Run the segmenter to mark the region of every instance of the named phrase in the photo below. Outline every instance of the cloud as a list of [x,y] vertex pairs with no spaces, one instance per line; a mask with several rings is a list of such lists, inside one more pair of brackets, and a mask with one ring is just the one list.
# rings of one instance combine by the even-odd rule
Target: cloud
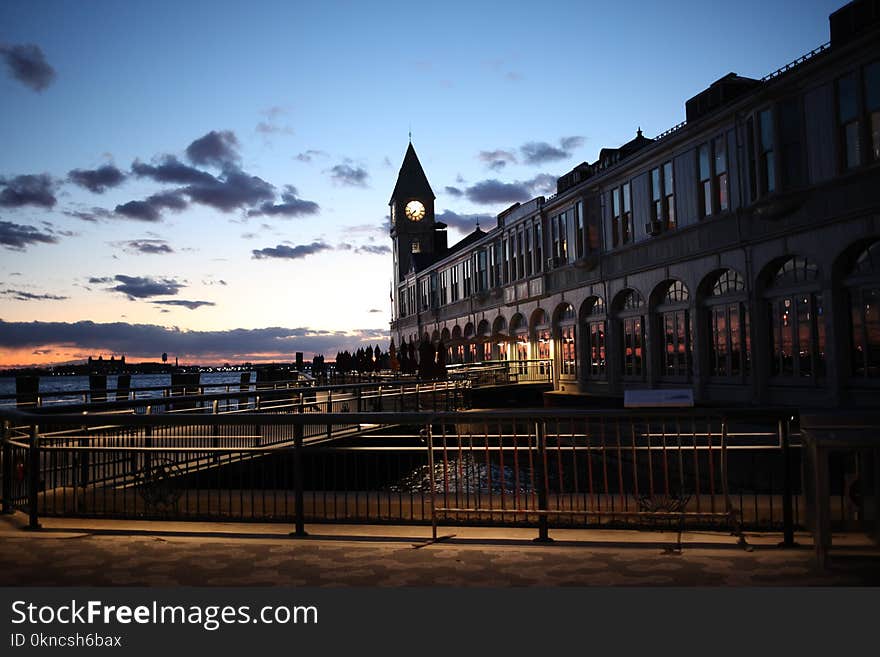
[[258,216],[262,215],[294,217],[299,216],[316,214],[319,210],[319,206],[317,203],[297,198],[297,191],[295,187],[291,185],[287,185],[281,196],[282,203],[276,204],[270,202],[266,202],[260,205],[258,209],[249,211],[247,216]]
[[[146,298],[155,296],[176,295],[180,289],[186,287],[184,284],[173,279],[158,279],[150,277],[134,277],[120,274],[115,276],[113,280],[119,284],[109,289],[124,294],[131,300]],[[99,282],[100,279],[90,279],[89,282]]]
[[64,296],[54,295],[46,293],[40,294],[36,294],[21,290],[8,289],[0,291],[0,296],[5,296],[20,301],[43,300],[65,300],[70,297]]
[[559,147],[556,147],[546,142],[529,142],[523,145],[520,149],[526,164],[538,164],[570,158],[574,149],[581,146],[584,142],[584,138],[580,136],[570,136],[568,137],[562,137],[559,141]]
[[517,159],[514,153],[508,150],[499,149],[492,151],[481,151],[478,155],[478,159],[485,163],[488,168],[496,171],[500,171],[509,163],[516,163]]
[[228,130],[222,131],[212,131],[195,140],[187,147],[186,152],[188,159],[196,165],[214,165],[221,168],[226,167],[238,161],[240,157],[238,153],[239,143],[237,138],[233,132]]
[[478,223],[484,226],[491,226],[495,221],[495,217],[487,213],[483,214],[460,214],[450,210],[445,210],[444,212],[436,216],[436,220],[444,223],[448,226],[456,229],[464,233],[469,233],[473,231]]
[[136,160],[132,165],[131,169],[138,177],[147,177],[157,182],[177,184],[210,184],[216,181],[215,177],[211,174],[182,163],[173,156],[166,156],[156,165],[148,165]]
[[48,208],[52,208],[57,203],[54,195],[55,181],[46,173],[40,174],[19,175],[9,179],[0,177],[0,186],[5,187],[0,194],[0,206],[7,207],[21,207],[27,205],[31,205]]
[[0,319],[0,343],[11,349],[39,349],[54,345],[78,349],[84,352],[124,353],[141,357],[152,355],[156,360],[163,351],[187,359],[213,360],[213,362],[293,359],[295,352],[332,354],[343,349],[353,350],[362,345],[387,341],[387,328],[355,329],[344,331],[317,330],[303,327],[296,328],[274,327],[212,331],[190,331],[150,324],[132,324],[124,322],[98,323],[90,321],[68,322],[5,322]]
[[369,173],[362,167],[354,167],[348,164],[340,164],[330,168],[331,177],[334,182],[339,185],[365,187]]
[[18,224],[6,221],[0,221],[0,245],[10,250],[24,251],[27,246],[34,244],[43,243],[53,244],[58,242],[58,238],[50,232],[42,232],[33,226]]
[[149,222],[157,222],[161,220],[161,210],[168,209],[179,211],[187,208],[187,201],[180,196],[179,192],[173,191],[169,192],[161,192],[153,195],[142,201],[132,201],[116,206],[115,214],[131,219]]
[[267,182],[256,176],[252,176],[238,169],[227,169],[220,178],[213,178],[187,186],[180,191],[189,196],[190,200],[226,212],[261,203],[273,201],[275,197],[275,188]]
[[190,310],[193,310],[203,306],[216,306],[216,303],[208,301],[173,300],[163,300],[159,301],[153,301],[150,303],[157,305],[185,307]]
[[564,150],[569,151],[579,147],[583,145],[585,141],[584,137],[580,136],[570,136],[568,137],[564,137],[560,139],[560,145]]
[[464,195],[464,192],[460,189],[456,187],[452,186],[446,186],[445,189],[446,193],[452,196],[456,197],[460,197]]
[[113,282],[114,279],[110,277],[90,277],[88,280],[89,283],[94,284],[101,284]]
[[505,203],[510,204],[529,200],[535,196],[550,193],[555,190],[557,178],[549,174],[541,173],[529,180],[507,183],[494,179],[481,181],[466,189],[465,194],[472,202],[480,204],[488,204]]
[[94,207],[90,210],[86,211],[64,211],[65,215],[85,221],[92,222],[96,222],[100,219],[108,219],[114,216],[112,212],[103,208],[98,207]]
[[56,73],[52,66],[48,64],[41,48],[34,44],[8,45],[0,44],[0,53],[5,61],[11,75],[20,82],[38,92],[45,90],[55,79]]
[[529,180],[523,182],[524,185],[528,187],[532,196],[537,195],[555,193],[557,181],[557,177],[550,174],[543,173],[545,174],[539,174]]
[[126,251],[132,252],[136,252],[144,254],[169,254],[174,252],[174,249],[168,244],[166,240],[158,239],[138,239],[122,242],[121,245]]
[[357,254],[372,255],[387,255],[391,253],[391,248],[386,245],[369,245],[371,244],[356,246],[350,243],[343,242],[337,247],[341,250],[351,251]]
[[468,199],[477,204],[489,204],[522,202],[531,199],[531,194],[528,186],[522,183],[505,183],[495,179],[490,179],[479,182],[466,189],[465,193]]
[[92,170],[76,169],[72,170],[67,174],[70,181],[95,193],[101,194],[109,188],[115,187],[119,185],[127,178],[123,172],[113,165],[108,164]]
[[382,310],[373,308],[368,310],[368,313],[379,313],[383,312]]
[[296,155],[295,158],[299,161],[308,163],[317,157],[328,157],[327,153],[321,150],[310,149]]
[[320,241],[316,241],[309,244],[298,245],[293,247],[286,245],[280,244],[275,247],[268,247],[261,249],[252,251],[252,259],[278,258],[285,259],[300,259],[319,252],[328,250],[332,250],[332,246]]

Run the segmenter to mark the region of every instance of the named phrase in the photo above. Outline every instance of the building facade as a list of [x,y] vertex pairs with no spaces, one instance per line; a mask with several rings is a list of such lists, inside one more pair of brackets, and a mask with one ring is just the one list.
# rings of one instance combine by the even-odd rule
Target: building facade
[[476,231],[449,248],[444,225],[434,220],[434,195],[410,143],[390,204],[395,276],[392,333],[396,343],[429,340],[446,348],[449,362],[538,359],[550,363],[556,393],[619,396],[628,388],[688,387],[701,403],[792,404],[803,406],[876,406],[880,399],[880,0],[863,0],[846,5],[830,16],[831,41],[791,64],[759,80],[728,74],[686,103],[686,121],[652,140],[641,134],[619,148],[603,148],[596,163],[582,163],[557,180],[557,194],[517,204],[499,214],[492,230]]

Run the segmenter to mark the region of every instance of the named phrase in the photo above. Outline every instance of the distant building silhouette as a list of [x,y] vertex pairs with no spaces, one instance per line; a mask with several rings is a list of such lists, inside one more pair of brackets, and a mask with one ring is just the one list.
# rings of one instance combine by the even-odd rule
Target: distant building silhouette
[[651,139],[638,130],[632,140],[617,148],[602,148],[595,163],[583,162],[557,179],[555,194],[515,204],[498,215],[495,226],[485,232],[478,228],[449,248],[444,224],[435,220],[434,194],[412,145],[408,145],[390,201],[394,275],[392,336],[399,345],[429,341],[447,346],[447,361],[544,359],[551,362],[555,394],[619,396],[628,388],[693,388],[697,401],[719,403],[799,404],[804,406],[877,405],[880,383],[880,2],[859,0],[831,14],[831,43],[759,80],[728,73],[686,102],[687,121]]

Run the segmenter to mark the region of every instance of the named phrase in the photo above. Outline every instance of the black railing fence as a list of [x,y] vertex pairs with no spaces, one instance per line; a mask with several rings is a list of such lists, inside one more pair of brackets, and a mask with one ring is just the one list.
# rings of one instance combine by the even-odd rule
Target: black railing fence
[[[429,524],[511,524],[537,527],[543,537],[549,527],[721,527],[735,531],[744,528],[784,531],[788,542],[803,519],[799,440],[790,433],[790,411],[783,414],[715,410],[623,411],[548,410],[347,412],[193,414],[189,413],[107,415],[6,413],[2,459],[3,509],[27,511],[34,527],[42,516],[79,516],[181,520],[256,520],[294,523],[301,531],[305,522],[387,522]],[[837,517],[845,520],[848,511],[842,484],[831,491],[840,498]]]

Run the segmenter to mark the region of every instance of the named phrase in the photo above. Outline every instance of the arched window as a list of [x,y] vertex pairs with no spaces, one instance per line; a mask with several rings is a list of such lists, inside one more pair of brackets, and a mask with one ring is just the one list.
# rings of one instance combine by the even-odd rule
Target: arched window
[[572,379],[576,377],[577,369],[576,326],[577,317],[574,307],[570,304],[564,304],[557,308],[556,315],[555,337],[558,345],[560,377]]
[[604,301],[601,297],[591,297],[585,301],[582,311],[584,333],[586,344],[586,365],[590,379],[604,379],[606,375],[606,313]]
[[476,359],[480,361],[486,361],[491,360],[491,326],[488,320],[484,319],[478,324],[476,343]]
[[493,359],[498,360],[507,360],[507,345],[508,341],[507,330],[507,324],[506,319],[500,315],[493,320],[491,343]]
[[680,280],[673,280],[660,288],[656,302],[658,330],[657,335],[663,335],[661,365],[662,363],[661,376],[668,378],[689,378],[691,374],[691,353],[692,335],[689,306],[689,289]]
[[517,314],[511,319],[509,331],[509,335],[513,341],[514,349],[513,354],[517,363],[517,370],[520,375],[525,375],[528,370],[528,366],[527,361],[529,357],[528,327],[522,314]]
[[464,332],[464,338],[466,342],[465,349],[465,362],[471,363],[477,361],[477,348],[475,342],[475,328],[472,322],[468,322],[465,327]]
[[551,337],[549,319],[546,312],[542,309],[538,309],[533,313],[532,320],[532,338],[535,346],[534,351],[540,362],[538,366],[540,374],[544,375],[549,373],[551,353],[550,348]]
[[825,376],[825,332],[822,296],[819,290],[819,271],[815,264],[800,256],[794,256],[785,261],[776,271],[770,283],[767,293],[769,307],[771,332],[771,374],[778,377],[819,379]]
[[619,293],[616,304],[617,309],[616,318],[621,338],[621,359],[622,374],[625,379],[633,379],[644,380],[646,373],[646,367],[644,350],[645,340],[645,320],[644,316],[645,306],[642,296],[636,290],[628,289]]
[[851,336],[852,371],[855,377],[880,379],[880,240],[872,243],[860,253],[846,281],[850,297],[852,331]]
[[743,279],[735,270],[727,269],[711,276],[708,294],[704,301],[707,309],[709,345],[709,357],[708,368],[710,376],[726,378],[748,376],[750,372],[750,323],[746,299],[745,284]]

